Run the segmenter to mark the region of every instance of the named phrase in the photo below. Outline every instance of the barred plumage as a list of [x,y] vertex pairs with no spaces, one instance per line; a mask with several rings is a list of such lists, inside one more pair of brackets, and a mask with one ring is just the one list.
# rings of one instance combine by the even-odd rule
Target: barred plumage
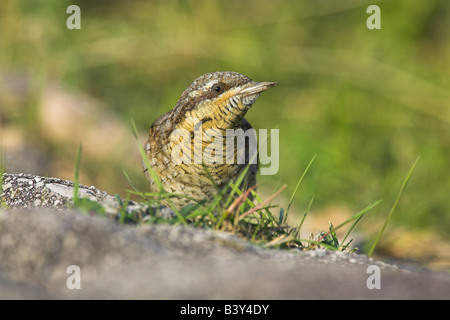
[[[171,198],[172,202],[179,208],[197,201],[213,199],[216,193],[215,184],[220,188],[224,187],[230,180],[235,180],[247,164],[232,163],[226,163],[226,131],[232,129],[241,129],[245,131],[252,128],[244,118],[246,113],[257,99],[260,93],[276,85],[276,82],[255,82],[249,78],[236,72],[215,72],[206,74],[194,80],[182,94],[174,108],[157,119],[151,127],[148,141],[145,149],[152,168],[161,181],[165,191],[184,195],[191,198]],[[244,184],[240,186],[245,189],[256,184],[257,163],[251,164]],[[208,158],[202,159],[213,179],[214,183],[208,177],[201,164],[195,161],[198,154],[205,155],[205,149]],[[157,191],[156,184],[146,170],[146,175],[150,183],[150,191]],[[247,163],[252,156],[247,145],[245,150]],[[235,145],[233,159],[236,159],[237,148],[242,146]],[[219,131],[224,138],[220,145]],[[203,138],[200,142],[195,140],[201,134]],[[209,134],[214,140],[204,139]]]

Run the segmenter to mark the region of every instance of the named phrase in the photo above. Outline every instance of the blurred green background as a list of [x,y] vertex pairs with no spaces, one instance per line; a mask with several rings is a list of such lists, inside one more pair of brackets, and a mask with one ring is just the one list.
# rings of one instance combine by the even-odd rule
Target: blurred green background
[[[284,196],[288,199],[304,169],[315,153],[317,158],[304,181],[294,203],[297,211],[301,215],[314,194],[315,198],[312,210],[318,216],[322,213],[336,225],[344,220],[337,212],[348,212],[347,217],[380,198],[384,201],[360,223],[372,238],[390,209],[408,171],[417,157],[422,156],[387,231],[384,250],[388,253],[399,237],[413,243],[409,257],[421,260],[415,254],[419,245],[429,239],[420,255],[429,254],[428,262],[435,258],[433,248],[445,246],[450,238],[450,34],[449,29],[450,1],[425,0],[369,1],[358,0],[256,1],[33,1],[1,0],[0,8],[0,135],[5,165],[10,172],[24,172],[73,179],[76,148],[80,142],[84,147],[81,182],[124,197],[129,186],[121,170],[126,170],[140,189],[146,190],[147,184],[141,172],[139,155],[129,123],[134,118],[144,143],[147,130],[156,118],[173,107],[184,89],[198,76],[211,71],[237,71],[259,81],[279,81],[280,85],[264,94],[246,116],[254,128],[280,129],[280,168],[277,176],[260,176],[259,187],[262,192],[272,193],[283,184],[289,184]],[[75,3],[81,8],[81,30],[70,30],[66,27],[67,7]],[[367,7],[375,3],[381,8],[381,30],[370,30],[366,27]],[[413,232],[410,238],[401,233],[389,240],[389,230],[405,230]]]

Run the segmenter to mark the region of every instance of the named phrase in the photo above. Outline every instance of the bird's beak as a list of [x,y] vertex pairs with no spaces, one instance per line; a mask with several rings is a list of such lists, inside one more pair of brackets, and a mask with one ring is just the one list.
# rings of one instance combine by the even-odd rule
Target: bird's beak
[[258,94],[275,86],[280,82],[250,82],[250,84],[241,90],[240,89],[239,94],[245,95],[249,95]]

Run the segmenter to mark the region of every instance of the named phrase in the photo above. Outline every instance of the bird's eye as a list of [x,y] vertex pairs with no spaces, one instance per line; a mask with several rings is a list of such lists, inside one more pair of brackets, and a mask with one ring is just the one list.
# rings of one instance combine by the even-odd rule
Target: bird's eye
[[225,90],[224,86],[220,83],[218,83],[214,84],[211,88],[212,92],[217,95],[218,95],[224,92]]

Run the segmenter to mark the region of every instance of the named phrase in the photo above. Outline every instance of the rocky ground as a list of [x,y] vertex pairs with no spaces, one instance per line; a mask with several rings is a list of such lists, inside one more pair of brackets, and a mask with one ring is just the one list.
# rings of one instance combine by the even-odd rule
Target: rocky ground
[[[73,185],[70,181],[23,174],[5,174],[0,192],[5,209],[0,210],[0,299],[230,299],[450,299],[450,275],[431,271],[412,272],[378,261],[373,260],[364,255],[319,250],[304,252],[261,248],[229,234],[190,227],[161,224],[141,226],[117,223],[118,201],[113,197],[93,187],[80,186],[79,195],[100,202],[106,209],[106,217],[93,216],[69,209],[68,204],[72,201]],[[155,209],[136,203],[130,203],[129,210],[140,210],[143,215],[154,214]],[[370,288],[379,283],[380,288]],[[162,212],[170,216],[169,211]]]

